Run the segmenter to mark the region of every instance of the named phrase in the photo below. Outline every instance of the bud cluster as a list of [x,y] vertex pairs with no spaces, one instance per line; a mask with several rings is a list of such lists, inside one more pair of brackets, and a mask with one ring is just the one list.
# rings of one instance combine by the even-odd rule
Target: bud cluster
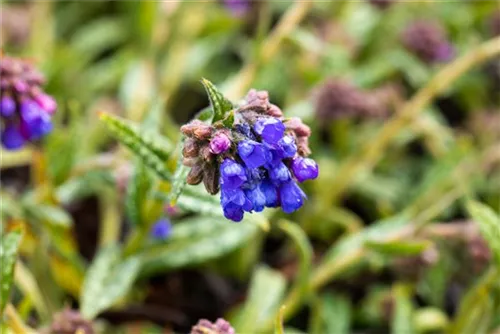
[[95,332],[91,321],[84,319],[82,315],[77,311],[67,308],[62,311],[55,314],[51,325],[49,329],[42,334],[72,334],[76,333],[87,334],[94,334]]
[[231,324],[224,319],[218,318],[214,324],[208,320],[204,319],[199,320],[197,324],[192,327],[190,334],[235,334],[235,331]]
[[349,117],[380,116],[386,113],[386,101],[373,93],[363,91],[348,81],[340,79],[329,79],[322,85],[319,88],[316,95],[315,104],[316,114],[319,119],[326,122],[341,118]]
[[0,105],[1,137],[2,145],[9,150],[14,150],[22,148],[27,141],[34,141],[39,139],[49,133],[52,129],[51,115],[55,112],[57,105],[54,99],[42,91],[41,87],[44,82],[44,78],[29,62],[2,55],[0,59]]
[[422,60],[428,63],[444,62],[450,60],[454,54],[454,47],[447,39],[444,29],[438,22],[421,20],[413,22],[403,31],[402,40],[404,46]]
[[183,153],[183,163],[192,168],[186,180],[190,184],[198,184],[203,182],[208,192],[215,195],[221,189],[221,203],[225,217],[234,221],[241,221],[245,212],[260,212],[266,207],[281,207],[285,213],[290,213],[300,208],[306,196],[296,183],[318,177],[318,167],[314,160],[307,158],[310,153],[308,139],[311,133],[309,128],[298,118],[284,119],[282,111],[276,106],[270,103],[267,92],[251,90],[248,94],[244,105],[233,111],[234,120],[230,122],[217,122],[210,126],[196,119],[180,129],[186,137]]

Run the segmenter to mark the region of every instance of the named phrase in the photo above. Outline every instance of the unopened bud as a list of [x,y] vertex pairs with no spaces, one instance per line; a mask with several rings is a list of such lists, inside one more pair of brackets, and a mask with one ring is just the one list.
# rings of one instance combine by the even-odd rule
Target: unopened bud
[[206,140],[210,138],[212,134],[212,128],[209,126],[205,124],[203,124],[199,126],[194,130],[194,135],[197,139],[202,140]]
[[192,327],[190,334],[235,334],[235,330],[232,327],[230,323],[220,317],[215,323],[213,323],[205,319],[199,320],[197,324]]
[[204,123],[198,120],[194,120],[189,123],[182,126],[181,129],[180,129],[183,134],[187,136],[192,136],[194,135],[194,131],[201,125],[205,125]]
[[311,131],[309,126],[305,125],[300,118],[296,117],[293,117],[288,120],[285,123],[286,128],[291,130],[299,137],[308,137],[311,135]]
[[209,165],[205,165],[203,179],[204,185],[208,193],[213,195],[218,193],[219,191],[219,170],[217,166]]
[[210,149],[211,153],[216,154],[220,154],[225,152],[230,148],[231,144],[231,142],[229,138],[225,133],[221,132],[219,132],[214,136],[210,142]]
[[202,164],[198,164],[194,166],[193,166],[190,171],[187,177],[187,183],[191,185],[196,185],[202,182],[203,178],[203,166]]
[[310,150],[308,141],[308,137],[298,137],[296,141],[297,145],[297,150],[298,154],[305,157],[310,155],[311,154],[311,150]]
[[189,158],[197,157],[199,153],[199,147],[196,140],[192,138],[187,138],[184,143],[183,151],[182,153],[184,157]]

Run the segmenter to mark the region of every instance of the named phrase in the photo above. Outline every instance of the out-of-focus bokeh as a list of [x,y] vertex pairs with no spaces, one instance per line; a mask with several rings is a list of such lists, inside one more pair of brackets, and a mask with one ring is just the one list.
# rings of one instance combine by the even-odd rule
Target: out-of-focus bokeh
[[[498,1],[405,1],[401,0],[315,1],[4,1],[0,2],[1,90],[1,278],[2,329],[9,333],[245,333],[395,333],[500,333],[500,7]],[[179,128],[208,109],[209,101],[201,78],[210,80],[235,105],[241,104],[250,88],[268,92],[270,102],[282,109],[285,118],[298,117],[312,129],[308,144],[319,167],[319,178],[300,185],[308,197],[302,208],[290,215],[274,209],[246,215],[240,224],[223,218],[218,196],[211,196],[200,186],[184,186],[185,170],[179,166],[182,137]],[[34,121],[25,120],[32,107],[45,113]]]

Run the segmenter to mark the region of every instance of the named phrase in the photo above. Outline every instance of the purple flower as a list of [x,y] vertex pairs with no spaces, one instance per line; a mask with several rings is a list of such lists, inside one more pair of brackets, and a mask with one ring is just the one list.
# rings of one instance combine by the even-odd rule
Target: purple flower
[[1,141],[3,146],[8,150],[16,150],[22,148],[25,142],[25,140],[22,135],[19,129],[13,125],[9,125],[4,128],[2,133],[1,136]]
[[253,140],[257,140],[257,139],[254,134],[251,130],[250,126],[248,124],[240,123],[234,126],[234,129],[239,133],[243,135],[249,139]]
[[243,16],[250,8],[250,1],[248,0],[223,0],[224,4],[227,9],[232,13],[232,15],[239,17],[239,16]]
[[271,181],[277,185],[284,183],[290,180],[291,179],[291,175],[289,170],[287,166],[282,162],[274,166],[271,166],[268,170]]
[[215,154],[219,154],[225,152],[230,148],[231,144],[231,142],[227,135],[223,133],[217,133],[214,137],[210,142],[210,149],[211,153]]
[[16,106],[15,102],[13,98],[9,96],[3,96],[0,102],[0,112],[1,116],[8,117],[12,116],[15,112],[16,110]]
[[314,160],[308,158],[296,157],[292,162],[292,170],[295,177],[301,183],[305,181],[317,178],[319,173],[319,168],[317,164]]
[[250,140],[246,140],[238,143],[238,152],[241,158],[245,164],[248,168],[257,168],[262,166],[271,161],[272,157],[270,152],[268,148],[262,144],[255,141]]
[[247,179],[247,177],[244,168],[233,160],[229,159],[225,159],[220,167],[220,171],[221,185],[226,189],[235,189],[241,186]]
[[35,140],[40,138],[48,133],[52,130],[52,123],[49,115],[43,110],[35,103],[31,101],[21,103],[21,132],[25,138],[31,140]]
[[154,239],[159,240],[165,240],[171,235],[172,229],[171,221],[165,218],[157,221],[153,226],[151,230],[151,235]]
[[34,99],[41,108],[50,114],[53,114],[57,108],[57,104],[54,98],[48,95],[43,93],[38,93],[40,94],[36,95]]
[[286,213],[291,213],[297,210],[303,205],[304,199],[306,196],[305,194],[296,183],[295,181],[289,181],[279,187],[279,191],[280,199],[282,210]]
[[265,117],[267,118],[262,118],[256,121],[254,125],[254,129],[257,134],[261,136],[264,141],[269,144],[276,144],[279,140],[283,138],[285,127],[283,123],[279,119],[270,117]]
[[435,61],[441,62],[445,62],[450,60],[454,57],[455,53],[455,50],[452,44],[448,42],[444,42],[441,44],[436,48]]

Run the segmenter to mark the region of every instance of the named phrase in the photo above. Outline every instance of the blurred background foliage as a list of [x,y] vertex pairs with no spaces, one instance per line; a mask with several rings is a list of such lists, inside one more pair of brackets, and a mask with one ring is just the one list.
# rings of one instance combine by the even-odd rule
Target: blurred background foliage
[[[4,317],[12,332],[70,333],[55,330],[58,324],[76,316],[64,308],[78,309],[84,322],[92,320],[97,332],[114,333],[186,332],[201,318],[226,317],[239,333],[273,332],[298,333],[500,333],[500,80],[499,39],[483,44],[498,35],[499,5],[497,1],[406,2],[378,1],[339,1],[321,2],[267,1],[251,2],[244,13],[235,13],[228,2],[164,1],[98,1],[1,1],[1,40],[3,53],[30,59],[47,75],[45,90],[59,101],[54,132],[38,145],[15,152],[1,152],[2,276],[1,294]],[[313,129],[312,150],[321,170],[319,179],[305,186],[308,200],[304,208],[291,216],[272,210],[248,216],[240,225],[222,219],[217,198],[196,187],[183,187],[183,170],[177,167],[181,126],[209,104],[200,78],[208,78],[236,103],[251,87],[269,91],[272,102],[280,106],[287,117],[298,116]],[[421,59],[401,41],[406,27],[419,20],[438,22],[454,50],[453,59],[432,64]],[[168,217],[174,225],[170,236],[162,241],[150,237],[151,226],[161,217]],[[452,62],[464,55],[471,61],[464,66]],[[273,325],[279,313],[285,328]],[[424,103],[411,98],[423,95]],[[102,123],[99,114],[108,113]]]

